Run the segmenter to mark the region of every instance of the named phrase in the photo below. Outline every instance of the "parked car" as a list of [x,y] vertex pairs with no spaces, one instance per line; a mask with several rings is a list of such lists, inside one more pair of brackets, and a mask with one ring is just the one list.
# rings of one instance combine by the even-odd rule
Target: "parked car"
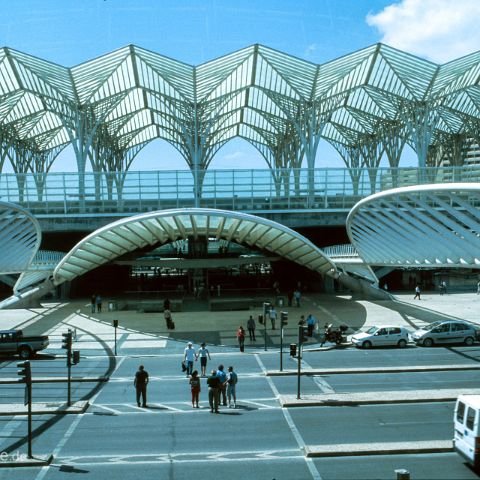
[[354,334],[351,339],[352,342],[355,346],[363,348],[370,348],[373,346],[396,346],[401,348],[405,348],[409,339],[409,332],[406,328],[392,325],[383,325],[381,326],[372,326],[365,332]]
[[464,321],[447,320],[434,322],[422,328],[417,330],[411,334],[411,338],[416,344],[430,347],[435,344],[454,343],[463,343],[469,346],[473,344],[477,338],[477,328],[473,325]]
[[0,331],[0,354],[18,354],[21,358],[26,359],[30,357],[37,352],[46,348],[49,344],[49,340],[48,336],[24,336],[22,330],[7,330],[3,331]]

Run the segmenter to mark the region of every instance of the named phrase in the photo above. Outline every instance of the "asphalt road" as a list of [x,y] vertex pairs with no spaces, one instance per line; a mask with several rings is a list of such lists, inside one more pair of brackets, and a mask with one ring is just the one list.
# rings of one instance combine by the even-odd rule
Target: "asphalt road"
[[[0,479],[36,480],[73,478],[75,473],[86,479],[122,479],[155,478],[180,480],[221,474],[232,480],[249,478],[262,479],[393,479],[395,468],[408,468],[412,473],[412,479],[431,478],[469,479],[478,477],[456,454],[401,455],[306,459],[302,449],[305,445],[339,444],[394,441],[447,440],[452,438],[453,402],[281,409],[276,398],[280,393],[296,393],[296,377],[265,377],[265,369],[279,369],[279,352],[240,353],[231,349],[215,348],[209,366],[233,365],[239,376],[237,409],[222,408],[219,415],[209,413],[206,384],[202,382],[201,409],[192,409],[188,381],[180,370],[182,345],[176,344],[161,350],[145,348],[140,356],[120,351],[118,358],[106,357],[101,348],[91,348],[72,372],[77,376],[111,375],[110,381],[100,386],[94,384],[73,384],[73,399],[90,398],[91,405],[86,414],[77,416],[34,416],[34,453],[55,453],[53,466],[42,468],[0,469]],[[478,347],[428,348],[361,350],[352,348],[305,353],[305,362],[313,368],[378,366],[471,364],[477,361]],[[447,372],[302,376],[302,393],[380,391],[471,386],[477,382],[479,373],[474,371]],[[0,417],[0,451],[25,451],[26,418],[21,417]],[[134,397],[133,376],[140,363],[144,365],[151,377],[148,393],[149,409],[137,408]],[[65,384],[38,384],[33,388],[36,401],[63,401],[66,397]],[[44,358],[33,361],[34,374],[59,376],[66,373],[64,358]],[[1,402],[22,401],[23,389],[16,385],[2,385]],[[16,360],[5,360],[0,367],[0,378],[16,376]],[[296,362],[284,355],[284,368],[295,368]]]

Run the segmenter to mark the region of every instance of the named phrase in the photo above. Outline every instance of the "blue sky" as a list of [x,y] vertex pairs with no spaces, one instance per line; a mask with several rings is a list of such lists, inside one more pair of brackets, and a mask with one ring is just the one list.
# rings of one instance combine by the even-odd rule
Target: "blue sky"
[[[76,0],[1,0],[0,44],[67,66],[73,66],[129,44],[135,44],[193,65],[197,65],[255,43],[259,43],[316,63],[322,63],[380,41],[441,63],[478,49],[480,38],[477,32],[480,13],[479,0],[246,0]],[[265,168],[263,160],[253,147],[240,140],[233,140],[221,149],[212,163],[212,168]],[[186,165],[175,150],[161,141],[154,141],[140,153],[131,169],[185,169]],[[322,141],[317,158],[317,167],[343,166],[337,152]],[[54,166],[53,171],[72,171],[76,170],[71,151],[66,149]],[[403,164],[412,163],[413,155],[407,151]]]

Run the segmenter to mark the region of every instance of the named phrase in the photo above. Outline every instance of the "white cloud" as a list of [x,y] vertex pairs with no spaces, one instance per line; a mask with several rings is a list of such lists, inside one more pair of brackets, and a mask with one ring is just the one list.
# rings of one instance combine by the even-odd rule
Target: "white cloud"
[[313,44],[308,45],[304,53],[304,57],[307,58],[311,58],[314,54],[318,48],[318,45],[315,43],[311,43]]
[[369,14],[366,19],[369,25],[377,28],[382,36],[381,42],[404,51],[423,57],[438,63],[444,63],[472,52],[480,50],[480,0],[402,0],[386,7],[380,12],[376,14]]

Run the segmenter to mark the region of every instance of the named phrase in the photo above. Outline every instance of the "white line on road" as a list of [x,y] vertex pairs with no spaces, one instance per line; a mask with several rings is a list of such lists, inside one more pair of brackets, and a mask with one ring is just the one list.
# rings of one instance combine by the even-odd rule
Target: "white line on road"
[[[323,393],[335,393],[335,391],[331,386],[323,377],[315,375],[316,376],[312,376],[314,382],[319,388]],[[311,370],[312,368],[308,363],[303,360],[302,361],[302,369],[304,365],[306,369],[310,369]]]
[[[304,452],[306,445],[291,416],[287,408],[282,408],[282,412],[289,427],[300,449]],[[313,480],[323,480],[315,465],[311,457],[305,457],[305,461],[310,472],[312,476]],[[279,392],[274,383],[271,377],[267,376],[267,381],[271,387],[272,391],[277,398],[280,396]],[[266,374],[267,371],[259,355],[254,355],[257,361],[264,374]]]

